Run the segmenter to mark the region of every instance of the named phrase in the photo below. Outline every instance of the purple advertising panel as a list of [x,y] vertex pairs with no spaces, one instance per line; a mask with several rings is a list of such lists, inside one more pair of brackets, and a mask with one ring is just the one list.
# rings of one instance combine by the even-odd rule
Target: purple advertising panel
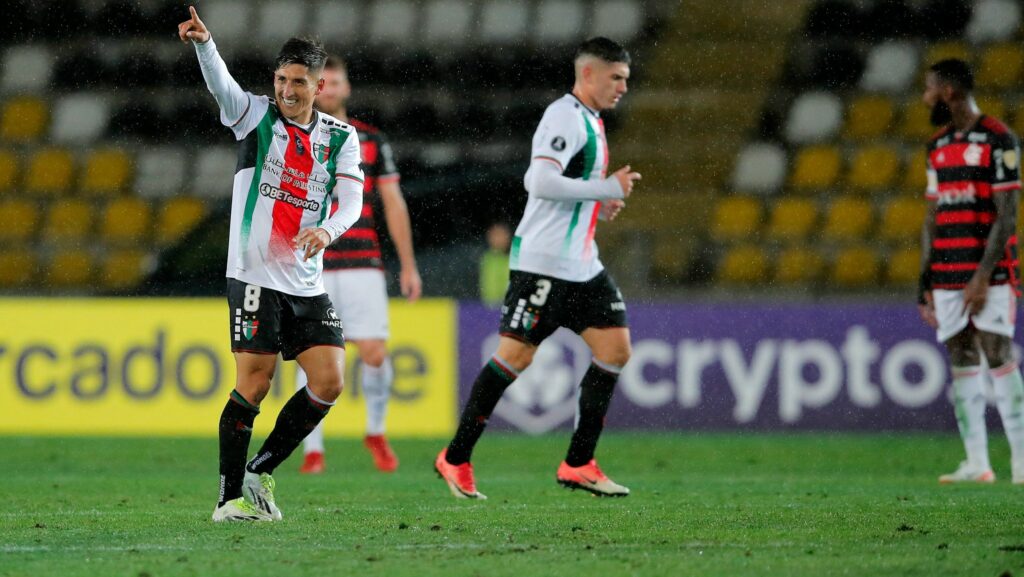
[[[633,357],[623,372],[606,424],[613,429],[888,430],[955,430],[946,356],[933,331],[922,323],[913,304],[720,304],[694,305],[631,305],[629,315],[633,341]],[[492,427],[539,433],[574,424],[578,383],[591,362],[588,348],[578,336],[562,328],[539,348],[532,366],[510,386],[492,418]],[[498,343],[499,311],[463,302],[459,314],[460,401],[464,404],[473,380]]]

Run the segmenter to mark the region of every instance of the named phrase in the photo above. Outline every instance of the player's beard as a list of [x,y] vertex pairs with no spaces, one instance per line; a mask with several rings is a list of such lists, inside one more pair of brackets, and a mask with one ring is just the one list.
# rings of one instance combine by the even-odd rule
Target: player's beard
[[944,101],[940,100],[932,107],[930,114],[930,121],[933,126],[938,127],[944,126],[948,124],[952,121],[952,112],[948,105]]

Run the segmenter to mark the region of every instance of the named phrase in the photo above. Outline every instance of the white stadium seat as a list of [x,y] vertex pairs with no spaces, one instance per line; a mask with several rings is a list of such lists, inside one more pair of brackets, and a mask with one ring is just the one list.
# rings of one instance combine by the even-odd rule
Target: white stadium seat
[[425,42],[437,44],[465,44],[471,37],[471,26],[473,18],[473,5],[460,0],[435,0],[429,4],[425,18],[425,27],[423,34]]
[[417,22],[416,5],[411,2],[403,0],[387,0],[373,3],[370,18],[370,41],[379,44],[383,43],[392,44],[408,43],[410,40],[414,40],[414,28]]
[[1010,40],[1021,26],[1021,8],[1020,3],[1012,0],[980,0],[975,4],[972,17],[966,29],[966,36],[974,44]]
[[542,44],[552,44],[574,42],[581,40],[585,33],[583,24],[584,18],[584,7],[578,0],[544,0],[538,7],[534,22],[535,39]]
[[194,162],[196,172],[192,187],[193,192],[200,196],[219,198],[230,198],[232,191],[232,185],[236,163],[236,148],[232,146],[210,146],[202,149],[198,152]]
[[796,98],[790,110],[786,121],[785,130],[786,139],[792,143],[801,144],[824,141],[835,135],[841,126],[843,109],[841,100],[830,92],[814,91],[802,94]]
[[589,36],[604,36],[621,43],[629,42],[638,34],[643,25],[643,14],[642,7],[636,0],[605,0],[596,3],[593,14],[592,24]]
[[[261,40],[276,45],[282,44],[291,37],[304,35],[308,33],[304,19],[307,13],[303,6],[286,0],[275,0],[261,5],[258,12],[258,18],[259,22],[257,30]],[[326,42],[329,38],[323,38]]]
[[481,19],[480,30],[481,40],[486,43],[506,43],[514,41],[520,38],[525,34],[528,22],[528,4],[519,2],[507,2],[503,0],[491,0],[484,5]]
[[860,82],[861,88],[870,91],[880,91],[892,93],[903,93],[910,85],[916,76],[919,66],[919,54],[912,43],[904,42],[887,42],[874,47],[868,55],[865,70]]
[[250,14],[253,12],[249,3],[242,0],[209,0],[197,8],[201,19],[206,23],[219,44],[224,44],[253,37],[253,32],[250,21]]
[[361,17],[363,13],[362,6],[350,1],[321,0],[316,6],[313,24],[313,29],[318,36],[326,42],[350,44],[358,40],[361,29]]
[[136,167],[135,189],[140,196],[151,198],[156,197],[165,197],[179,194],[185,186],[184,177],[188,170],[187,165],[187,156],[183,148],[174,146],[142,147],[135,159]]
[[108,124],[110,113],[110,106],[107,98],[85,93],[78,93],[60,98],[54,106],[51,127],[51,138],[57,142],[68,143],[91,143],[99,139],[103,134]]
[[780,146],[768,143],[752,143],[741,151],[737,159],[732,178],[732,188],[738,192],[769,193],[775,192],[781,188],[785,180],[787,172],[787,154]]
[[47,47],[36,45],[22,45],[9,48],[5,53],[3,63],[3,75],[0,81],[0,90],[7,92],[33,92],[47,89],[52,75],[54,57]]

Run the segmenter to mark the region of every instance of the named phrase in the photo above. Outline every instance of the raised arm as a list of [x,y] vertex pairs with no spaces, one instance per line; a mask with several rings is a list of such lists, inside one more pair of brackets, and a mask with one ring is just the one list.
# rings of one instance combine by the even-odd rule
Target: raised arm
[[252,106],[250,95],[245,92],[232,77],[219,53],[209,31],[198,15],[194,7],[189,7],[191,18],[178,26],[179,38],[184,42],[192,42],[195,47],[202,72],[208,88],[217,102],[221,112],[221,122],[226,126],[234,128],[240,124]]
[[541,199],[559,201],[626,199],[632,191],[633,183],[641,178],[640,173],[632,172],[629,166],[624,166],[607,179],[590,181],[574,179],[563,176],[563,167],[556,160],[543,157],[534,157],[524,179],[524,186],[531,195]]

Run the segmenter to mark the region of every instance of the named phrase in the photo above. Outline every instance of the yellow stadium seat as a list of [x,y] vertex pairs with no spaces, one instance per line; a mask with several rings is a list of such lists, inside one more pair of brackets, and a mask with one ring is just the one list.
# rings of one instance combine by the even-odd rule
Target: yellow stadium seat
[[846,137],[860,140],[875,139],[890,131],[894,126],[895,112],[892,100],[888,97],[876,95],[866,95],[858,98],[852,102],[847,111]]
[[726,253],[718,269],[718,281],[728,284],[756,285],[765,281],[767,276],[767,257],[762,249],[753,245],[742,245],[733,248]]
[[981,111],[988,116],[994,117],[1004,122],[1007,117],[1007,108],[1002,98],[993,95],[977,96],[976,101]]
[[34,193],[61,193],[67,191],[71,186],[74,175],[74,159],[68,150],[50,148],[37,151],[30,159],[28,167],[25,173],[24,187],[27,192]]
[[852,160],[848,180],[849,185],[860,190],[878,190],[891,186],[897,175],[900,165],[900,158],[896,151],[890,147],[882,145],[873,145],[859,149],[855,154]]
[[841,158],[840,151],[835,146],[812,146],[800,150],[794,162],[794,166],[790,178],[790,185],[798,189],[805,190],[826,189],[834,186],[839,177],[841,166]]
[[146,256],[144,252],[137,250],[123,250],[114,252],[107,257],[103,265],[101,280],[104,287],[110,289],[120,289],[131,288],[138,285],[145,276],[145,264]]
[[814,251],[801,247],[793,247],[782,252],[777,259],[775,269],[775,281],[781,284],[800,284],[813,282],[819,279],[822,271],[824,262],[821,256]]
[[144,239],[149,231],[151,217],[150,206],[144,201],[137,198],[121,198],[112,201],[108,204],[103,214],[100,233],[105,241],[113,243],[133,243]]
[[59,251],[50,262],[46,277],[46,283],[56,288],[65,288],[85,285],[90,281],[93,275],[93,259],[89,253],[78,249]]
[[977,74],[977,85],[993,89],[1002,89],[1017,88],[1024,68],[1024,50],[1016,44],[1010,43],[1001,43],[990,46],[982,53]]
[[32,253],[24,250],[18,250],[14,251],[6,251],[0,252],[0,287],[7,288],[17,287],[26,285],[31,282],[35,269],[34,257]]
[[787,197],[780,200],[776,203],[772,212],[767,229],[768,238],[785,241],[802,241],[808,237],[817,220],[818,214],[818,208],[812,201],[803,198]]
[[880,229],[880,235],[885,241],[908,242],[919,241],[921,234],[921,230],[926,210],[926,204],[923,198],[897,198],[888,202],[883,211]]
[[930,46],[926,53],[924,65],[925,69],[930,66],[942,60],[953,58],[970,62],[970,51],[968,47],[964,42],[958,41],[946,41],[936,43]]
[[865,238],[870,229],[873,222],[873,212],[871,204],[864,199],[853,197],[839,197],[828,208],[824,230],[825,239],[839,241],[857,240]]
[[905,104],[903,115],[903,121],[900,128],[900,135],[911,144],[918,144],[922,146],[926,145],[928,140],[938,129],[931,124],[930,119],[930,109],[918,99],[912,99]]
[[12,199],[0,202],[0,242],[5,241],[9,242],[22,243],[30,239],[37,229],[38,219],[38,207],[35,203],[25,200]]
[[915,148],[909,157],[906,163],[903,171],[904,177],[901,188],[914,195],[923,197],[925,191],[927,187],[926,158],[926,152],[925,145],[923,144],[919,147]]
[[122,149],[103,149],[92,152],[86,160],[84,174],[81,185],[82,192],[89,194],[114,194],[122,191],[129,180],[131,169],[131,161],[129,157]]
[[195,227],[205,214],[205,205],[201,200],[193,197],[178,197],[167,201],[162,207],[157,218],[156,229],[156,243],[166,246],[178,241]]
[[891,285],[916,286],[919,280],[920,270],[920,260],[921,256],[919,248],[907,248],[895,252],[888,257],[886,265],[886,282]]
[[3,140],[20,142],[33,141],[39,138],[45,130],[48,117],[47,104],[38,98],[30,97],[20,97],[8,101],[4,106],[0,122],[0,136]]
[[44,231],[44,237],[48,240],[53,240],[65,242],[74,242],[83,240],[91,233],[95,219],[93,204],[79,199],[70,200],[65,199],[52,202],[49,210]]
[[4,150],[0,152],[0,193],[8,192],[14,189],[17,183],[18,169],[18,162],[17,158],[13,152]]
[[836,257],[833,263],[830,275],[830,279],[833,284],[840,287],[852,287],[863,288],[876,285],[879,277],[879,268],[878,259],[874,251],[864,246],[843,249]]
[[651,261],[652,275],[656,278],[677,282],[685,277],[690,264],[690,249],[686,239],[677,234],[664,234],[657,237],[652,248]]
[[753,198],[739,196],[725,197],[716,204],[711,227],[711,236],[717,240],[748,240],[758,232],[763,218],[761,202]]

